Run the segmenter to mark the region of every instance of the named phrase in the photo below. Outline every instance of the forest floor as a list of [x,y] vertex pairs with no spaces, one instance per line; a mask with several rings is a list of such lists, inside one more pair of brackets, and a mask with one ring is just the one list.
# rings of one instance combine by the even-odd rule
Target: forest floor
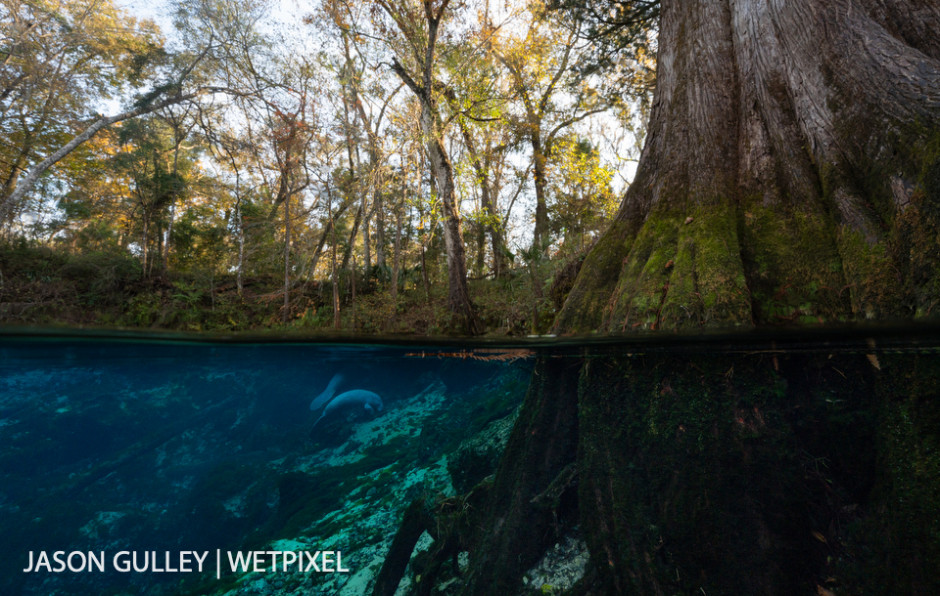
[[[193,332],[248,332],[271,331],[281,333],[346,335],[434,336],[450,334],[450,314],[446,305],[446,282],[436,280],[433,270],[426,285],[419,270],[402,275],[397,299],[391,298],[390,283],[379,276],[347,275],[339,280],[340,317],[337,325],[334,316],[332,284],[328,281],[299,279],[291,282],[288,309],[285,317],[283,278],[273,275],[245,275],[240,291],[235,275],[195,271],[142,273],[138,260],[129,255],[93,253],[76,254],[22,244],[0,246],[0,326],[52,326],[153,329]],[[487,336],[523,336],[547,331],[568,290],[560,287],[557,263],[546,261],[536,272],[524,265],[499,278],[470,279],[471,296]],[[533,279],[541,280],[533,292]]]

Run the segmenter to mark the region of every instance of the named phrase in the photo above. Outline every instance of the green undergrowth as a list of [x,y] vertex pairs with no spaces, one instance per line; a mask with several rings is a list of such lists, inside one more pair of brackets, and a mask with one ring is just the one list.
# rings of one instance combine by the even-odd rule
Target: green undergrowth
[[[340,279],[340,305],[339,328],[335,328],[332,286],[328,280],[294,280],[290,290],[289,305],[285,324],[283,278],[271,274],[246,277],[240,292],[234,274],[195,270],[144,275],[137,258],[122,252],[72,253],[22,241],[0,245],[0,324],[88,326],[222,332],[272,330],[283,333],[346,333],[360,335],[443,335],[451,332],[445,282],[432,281],[429,295],[416,279],[402,284],[397,299],[392,298],[388,281],[357,274],[354,287],[349,274]],[[515,336],[547,332],[558,308],[547,291],[556,273],[565,263],[548,259],[539,266],[537,277],[524,267],[508,271],[503,277],[471,280],[470,288],[476,311],[488,335]]]

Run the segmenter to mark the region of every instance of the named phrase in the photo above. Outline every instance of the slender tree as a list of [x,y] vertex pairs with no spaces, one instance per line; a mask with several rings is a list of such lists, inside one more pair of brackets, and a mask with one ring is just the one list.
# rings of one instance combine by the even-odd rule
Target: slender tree
[[406,50],[392,59],[392,69],[416,96],[421,108],[421,124],[431,171],[435,179],[437,193],[443,208],[443,235],[447,257],[448,275],[448,305],[457,325],[464,333],[479,334],[482,330],[471,301],[467,283],[466,259],[452,165],[444,140],[444,123],[441,118],[435,73],[437,49],[442,26],[448,13],[450,0],[423,0],[419,3],[408,0],[393,3],[389,0],[375,0],[394,23],[403,38]]
[[[552,22],[538,3],[533,3],[533,11],[525,38],[520,42],[511,38],[491,45],[492,51],[509,73],[514,93],[523,107],[517,126],[522,137],[528,140],[532,152],[533,178],[536,200],[532,246],[543,252],[550,243],[548,201],[546,190],[548,161],[551,157],[556,137],[567,128],[588,117],[606,110],[607,106],[596,92],[584,80],[572,75],[581,31],[579,21],[568,27]],[[558,98],[566,93],[570,96],[569,105],[563,106]]]
[[501,277],[506,267],[506,253],[505,227],[501,225],[499,199],[503,174],[515,135],[506,113],[507,104],[504,81],[489,52],[481,51],[489,47],[495,34],[492,26],[483,26],[478,36],[483,40],[473,45],[464,44],[453,49],[448,61],[448,85],[442,88],[442,96],[446,98],[452,119],[456,124],[469,163],[474,184],[478,188],[480,208],[476,220],[477,267],[478,275],[483,275],[485,248],[485,237],[489,236],[492,255],[492,270],[494,277]]

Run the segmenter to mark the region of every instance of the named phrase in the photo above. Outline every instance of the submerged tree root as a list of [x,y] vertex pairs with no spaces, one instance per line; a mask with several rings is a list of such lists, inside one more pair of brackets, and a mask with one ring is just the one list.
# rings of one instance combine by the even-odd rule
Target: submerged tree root
[[[441,499],[431,507],[423,496],[417,499],[408,507],[374,585],[372,596],[390,596],[395,593],[405,574],[407,566],[411,562],[414,580],[411,593],[420,596],[432,594],[436,586],[460,574],[457,559],[459,553],[469,547],[472,530],[480,525],[481,504],[486,500],[492,484],[492,476],[479,484],[463,496]],[[412,555],[420,537],[426,530],[434,540],[430,549],[421,553]],[[452,564],[448,570],[446,563]]]
[[[684,351],[681,358],[660,352],[626,355],[593,354],[578,363],[544,357],[537,363],[530,390],[497,473],[464,496],[441,500],[428,514],[422,502],[410,508],[373,594],[393,594],[410,556],[417,594],[530,594],[542,587],[523,584],[523,578],[563,536],[577,526],[591,556],[582,578],[564,593],[570,595],[713,593],[727,594],[888,593],[930,594],[940,592],[940,580],[933,571],[940,563],[940,527],[934,514],[940,505],[940,438],[936,430],[940,412],[933,396],[940,379],[940,358],[929,350],[896,354],[860,341],[858,349],[792,350],[778,342],[773,349],[731,354],[709,349]],[[426,529],[436,541],[428,552],[411,557],[418,536]],[[469,566],[461,573],[455,560],[460,552],[469,552]]]
[[421,535],[424,531],[431,527],[431,516],[427,509],[426,499],[418,498],[406,510],[404,516],[377,578],[372,592],[373,596],[393,596],[404,574],[413,550]]

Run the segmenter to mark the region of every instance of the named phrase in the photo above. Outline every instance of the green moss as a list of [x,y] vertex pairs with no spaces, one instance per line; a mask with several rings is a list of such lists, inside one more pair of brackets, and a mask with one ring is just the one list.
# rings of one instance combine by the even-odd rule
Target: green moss
[[685,211],[656,211],[647,218],[625,260],[615,292],[616,301],[610,327],[613,331],[625,331],[638,328],[649,329],[679,329],[704,326],[732,326],[750,323],[750,301],[741,260],[734,209],[723,201]]
[[611,331],[623,331],[638,328],[656,328],[664,295],[668,290],[667,285],[675,255],[680,215],[671,213],[660,216],[653,215],[646,220],[624,261],[614,293],[615,303],[610,324]]
[[568,333],[586,333],[600,329],[604,321],[609,318],[611,292],[620,276],[623,258],[633,243],[633,236],[627,223],[616,219],[607,231],[588,254],[565,304],[556,319],[554,327]]
[[818,323],[840,321],[849,318],[851,313],[849,294],[845,286],[842,263],[836,242],[834,226],[825,214],[808,210],[790,210],[758,204],[754,201],[743,208],[741,223],[745,265],[747,269],[756,322],[767,324],[795,323],[814,320]]
[[842,226],[838,234],[838,245],[848,289],[850,294],[853,317],[858,320],[882,320],[896,318],[903,315],[901,304],[901,294],[896,275],[892,275],[893,269],[885,242],[869,244],[861,233]]
[[[749,323],[751,319],[750,302],[741,255],[734,210],[727,206],[716,206],[711,208],[701,207],[691,213],[692,220],[680,228],[675,269],[670,279],[670,287],[661,315],[662,326],[666,328],[682,328],[686,322],[708,326],[732,326]],[[689,320],[692,308],[698,309],[697,318]]]

